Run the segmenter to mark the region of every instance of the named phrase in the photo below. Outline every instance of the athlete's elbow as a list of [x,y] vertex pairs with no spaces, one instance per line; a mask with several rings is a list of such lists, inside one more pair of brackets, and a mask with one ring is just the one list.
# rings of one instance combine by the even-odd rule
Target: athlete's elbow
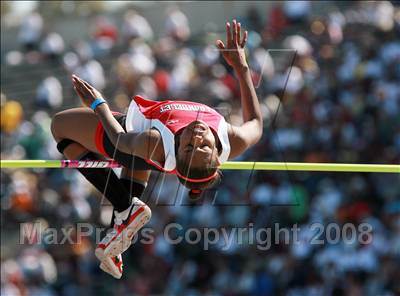
[[263,121],[262,117],[256,119],[256,126],[254,132],[255,130],[255,139],[253,144],[254,144],[258,143],[261,139],[263,134]]
[[248,139],[246,150],[257,144],[261,139],[262,137],[262,128],[256,127],[253,130],[252,136]]
[[247,147],[249,148],[254,145],[258,143],[262,137],[263,131],[263,123],[262,119],[256,118],[254,118],[254,119],[250,121],[246,127],[245,134],[244,138],[247,138],[246,143]]
[[110,135],[108,135],[111,143],[112,143],[114,147],[122,152],[127,153],[127,152],[129,149],[128,145],[129,146],[126,142],[126,138],[122,136],[126,133],[122,132],[117,132],[117,133]]

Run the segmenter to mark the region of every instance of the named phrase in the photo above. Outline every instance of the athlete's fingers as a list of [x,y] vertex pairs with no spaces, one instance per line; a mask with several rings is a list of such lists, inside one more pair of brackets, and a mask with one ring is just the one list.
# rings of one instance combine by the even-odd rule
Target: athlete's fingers
[[97,97],[101,96],[100,92],[96,89],[90,84],[86,81],[82,79],[80,79],[80,80],[83,85],[83,86],[92,96]]
[[222,50],[225,49],[225,46],[222,40],[217,40],[216,42],[216,46],[220,49]]
[[239,23],[241,22],[237,23],[237,39],[236,41],[239,46],[241,43],[240,44],[241,40],[241,23]]
[[82,86],[83,90],[87,92],[89,94],[93,96],[95,96],[94,92],[93,91],[92,87],[84,82],[82,82]]
[[80,89],[80,83],[74,76],[72,79],[74,89],[78,92]]
[[81,94],[83,94],[87,93],[87,90],[82,82],[83,81],[77,80],[76,83],[76,85]]
[[75,84],[78,83],[79,83],[79,77],[74,74],[72,76],[72,80]]
[[73,87],[76,93],[79,95],[79,92],[75,85]]
[[237,24],[235,18],[233,21],[233,35],[232,37],[234,46],[235,45],[237,45]]
[[74,89],[76,93],[80,96],[81,96],[80,90],[75,86],[73,86]]
[[79,89],[78,87],[78,93],[81,97],[82,99],[86,99],[88,97],[87,92],[86,93],[83,89]]
[[80,79],[80,81],[84,90],[91,96],[95,98],[98,98],[102,97],[102,94],[94,87],[86,81],[82,79]]
[[229,22],[227,22],[226,25],[226,29],[227,41],[227,45],[229,49],[230,44],[231,46],[232,40],[231,27]]
[[80,84],[84,84],[86,82],[78,76],[74,75],[73,77],[75,80],[76,81]]
[[82,94],[80,90],[76,87],[74,85],[74,88],[79,97],[81,97],[83,100],[85,98],[84,94]]
[[82,92],[85,93],[92,94],[90,95],[95,95],[93,90],[93,87],[84,80],[78,77],[78,83]]
[[80,80],[87,88],[92,89],[93,87],[93,86],[89,84],[86,80],[80,78]]
[[91,95],[95,97],[95,98],[99,98],[102,97],[102,94],[94,87],[90,84],[88,82],[84,81],[84,84],[89,91],[90,91]]
[[79,90],[80,93],[83,94],[87,93],[88,91],[82,81],[77,77],[76,77],[74,81],[74,84],[77,90]]
[[79,77],[77,77],[77,78],[82,86],[84,86],[89,89],[90,89],[93,87],[84,80]]
[[73,76],[72,77],[72,83],[74,87],[75,88],[76,88],[77,82],[76,78]]
[[241,47],[244,48],[248,38],[248,31],[245,31],[244,34],[243,40],[241,44]]
[[75,87],[80,89],[82,85],[81,81],[79,79],[76,75],[73,75],[72,78],[73,83]]
[[95,88],[87,82],[83,80],[84,81],[82,81],[84,86],[89,90],[91,91]]
[[85,99],[86,98],[88,93],[86,89],[84,87],[82,83],[78,78],[79,77],[75,76],[73,78],[73,85],[75,90],[79,96],[83,99]]

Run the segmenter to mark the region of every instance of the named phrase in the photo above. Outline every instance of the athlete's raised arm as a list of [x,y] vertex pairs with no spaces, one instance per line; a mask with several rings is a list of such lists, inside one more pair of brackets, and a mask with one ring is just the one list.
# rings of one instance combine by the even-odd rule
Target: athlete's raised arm
[[[156,130],[151,130],[141,133],[136,133],[130,132],[126,133],[122,127],[114,117],[107,104],[102,103],[95,107],[94,111],[101,122],[107,135],[114,146],[124,153],[131,154],[146,159],[150,159],[161,162],[164,162],[164,155],[162,143],[160,140],[160,135]],[[85,106],[90,107],[96,99],[100,99],[104,100],[102,94],[87,82],[73,74],[72,79],[74,88]]]
[[232,27],[229,21],[226,26],[227,41],[225,45],[222,40],[217,40],[216,44],[227,63],[234,69],[240,84],[243,124],[240,126],[231,126],[228,132],[231,146],[231,150],[229,158],[233,158],[241,154],[247,149],[259,141],[262,135],[263,129],[263,122],[261,114],[260,107],[251,76],[249,67],[246,60],[244,49],[247,39],[248,33],[246,30],[242,39],[241,33],[241,24],[233,20]]

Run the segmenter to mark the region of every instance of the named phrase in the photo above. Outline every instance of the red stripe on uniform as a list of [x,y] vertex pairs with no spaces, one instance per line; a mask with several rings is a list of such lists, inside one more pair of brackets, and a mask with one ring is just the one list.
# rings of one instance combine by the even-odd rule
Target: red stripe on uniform
[[99,122],[96,129],[95,136],[95,144],[98,151],[104,156],[109,157],[105,150],[103,146],[103,143],[104,129],[101,123]]
[[[105,132],[101,122],[99,122],[96,128],[95,135],[95,140],[94,138],[96,148],[102,155],[108,157],[108,158],[112,158],[112,157],[108,155],[104,148],[103,143],[104,132]],[[114,115],[122,115],[122,113],[113,111],[110,112]]]

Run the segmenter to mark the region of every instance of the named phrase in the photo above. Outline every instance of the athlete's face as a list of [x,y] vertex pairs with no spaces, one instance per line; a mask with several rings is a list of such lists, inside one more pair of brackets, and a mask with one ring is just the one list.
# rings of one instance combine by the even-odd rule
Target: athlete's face
[[204,122],[200,121],[192,121],[188,126],[184,128],[180,136],[180,140],[178,150],[178,157],[183,160],[191,161],[191,166],[196,167],[205,167],[211,163],[212,159],[218,157],[218,151],[216,147],[216,140],[214,135],[210,128]]

